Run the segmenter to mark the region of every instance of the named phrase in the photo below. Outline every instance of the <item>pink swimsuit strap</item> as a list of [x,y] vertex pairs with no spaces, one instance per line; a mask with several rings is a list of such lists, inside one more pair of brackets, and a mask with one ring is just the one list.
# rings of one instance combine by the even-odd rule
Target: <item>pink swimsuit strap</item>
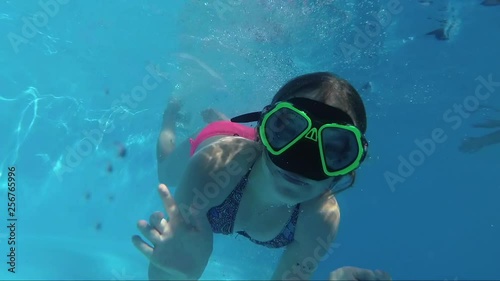
[[190,139],[191,147],[190,155],[192,156],[195,152],[198,147],[202,142],[211,137],[218,136],[238,136],[253,140],[257,139],[256,138],[256,132],[255,128],[249,127],[241,124],[228,121],[216,121],[206,126],[198,135],[195,139]]

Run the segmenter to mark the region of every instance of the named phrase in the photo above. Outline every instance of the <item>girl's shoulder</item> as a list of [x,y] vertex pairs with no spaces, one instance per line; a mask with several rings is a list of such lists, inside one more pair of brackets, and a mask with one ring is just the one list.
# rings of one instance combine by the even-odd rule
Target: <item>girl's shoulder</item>
[[210,142],[200,148],[193,156],[193,158],[199,158],[194,161],[200,161],[204,162],[206,166],[213,168],[223,168],[230,165],[239,165],[241,168],[250,167],[262,152],[262,145],[256,141],[241,137],[235,136],[223,136],[210,140]]

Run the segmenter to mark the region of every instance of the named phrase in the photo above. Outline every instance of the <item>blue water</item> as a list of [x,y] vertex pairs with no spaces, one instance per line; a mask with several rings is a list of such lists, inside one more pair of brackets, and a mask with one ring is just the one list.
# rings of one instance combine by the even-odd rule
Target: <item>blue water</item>
[[[491,131],[472,128],[472,123],[489,118],[500,118],[492,112],[471,107],[471,116],[463,117],[454,113],[446,118],[442,116],[456,105],[473,100],[479,77],[500,81],[498,47],[500,43],[500,6],[483,7],[479,1],[434,1],[429,5],[416,1],[403,1],[395,8],[391,6],[398,1],[319,0],[263,1],[205,1],[100,1],[0,1],[0,100],[0,221],[8,226],[8,167],[16,168],[16,253],[15,274],[8,271],[8,227],[0,227],[0,278],[4,280],[46,279],[139,280],[147,278],[147,261],[131,246],[130,237],[136,233],[136,221],[163,207],[154,190],[157,182],[155,151],[156,140],[166,102],[175,92],[184,100],[183,113],[192,120],[179,125],[178,133],[181,140],[203,125],[199,112],[210,106],[230,116],[261,109],[284,82],[297,75],[313,71],[332,71],[350,80],[363,96],[368,112],[368,137],[370,141],[370,158],[361,169],[356,187],[338,197],[342,214],[341,228],[331,254],[313,277],[324,280],[332,270],[347,265],[388,271],[396,279],[468,280],[499,279],[500,242],[500,210],[499,145],[487,147],[474,154],[463,154],[457,149],[464,136],[479,136]],[[239,237],[216,236],[215,251],[203,279],[265,279],[270,277],[281,252],[258,247]],[[426,155],[394,184],[385,179],[389,173],[397,175],[399,163],[417,155],[420,148],[416,143],[432,137],[433,131],[441,132],[441,141]],[[145,77],[156,84],[136,101],[121,100],[143,85]],[[424,34],[440,27],[443,20],[447,20],[449,40],[443,41]],[[500,87],[496,84],[482,103],[500,107]],[[374,30],[372,13],[391,14],[379,22],[383,27]],[[373,32],[363,41],[356,41],[359,32]],[[127,148],[126,158],[118,157],[119,144]],[[354,46],[353,53],[346,52],[345,46]],[[371,89],[361,90],[367,82],[371,82]],[[52,3],[48,9],[39,3]]]

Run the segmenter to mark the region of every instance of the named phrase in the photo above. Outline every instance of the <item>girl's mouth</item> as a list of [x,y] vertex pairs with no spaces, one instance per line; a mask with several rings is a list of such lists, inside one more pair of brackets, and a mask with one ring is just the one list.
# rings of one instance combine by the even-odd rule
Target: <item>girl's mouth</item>
[[284,171],[278,170],[279,174],[286,180],[291,183],[296,185],[300,185],[304,186],[309,184],[303,181],[298,177],[288,172]]

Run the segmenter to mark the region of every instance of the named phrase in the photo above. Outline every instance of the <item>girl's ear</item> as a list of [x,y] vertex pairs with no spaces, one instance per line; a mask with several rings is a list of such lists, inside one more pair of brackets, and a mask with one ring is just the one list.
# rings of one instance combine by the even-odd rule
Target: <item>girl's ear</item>
[[273,106],[274,105],[267,105],[263,108],[262,113],[262,115],[270,111]]

